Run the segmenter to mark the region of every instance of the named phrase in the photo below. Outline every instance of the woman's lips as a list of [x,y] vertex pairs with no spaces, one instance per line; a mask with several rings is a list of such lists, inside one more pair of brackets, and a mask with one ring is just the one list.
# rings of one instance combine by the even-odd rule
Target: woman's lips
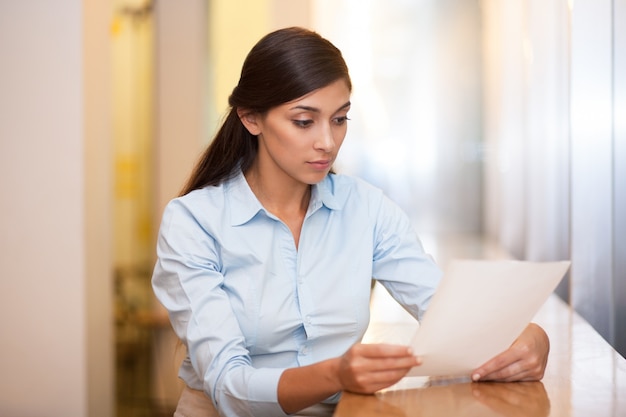
[[320,160],[316,161],[312,161],[308,163],[314,168],[320,170],[325,170],[329,168],[330,168],[332,161],[330,160]]

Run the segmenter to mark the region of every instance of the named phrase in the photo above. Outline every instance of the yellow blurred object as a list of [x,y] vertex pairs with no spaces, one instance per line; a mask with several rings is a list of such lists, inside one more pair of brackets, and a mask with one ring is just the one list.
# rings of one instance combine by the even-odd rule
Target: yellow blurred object
[[114,16],[111,23],[110,28],[111,35],[114,37],[119,35],[122,29],[122,19],[118,16]]

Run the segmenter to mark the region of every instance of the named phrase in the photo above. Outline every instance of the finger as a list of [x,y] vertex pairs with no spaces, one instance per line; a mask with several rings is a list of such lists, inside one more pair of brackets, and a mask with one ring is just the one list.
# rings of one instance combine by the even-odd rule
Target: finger
[[504,355],[493,360],[482,366],[473,373],[472,378],[474,380],[524,381],[534,381],[542,379],[547,365],[545,359],[536,355],[519,353],[519,355],[515,354],[515,349],[511,349],[511,354]]
[[547,361],[549,349],[549,340],[544,330],[540,327],[532,323],[530,323],[515,341],[510,348],[478,368],[472,373],[472,380],[479,380],[486,379],[495,380],[515,380],[512,378],[520,378],[516,380],[537,380],[542,378],[544,373]]
[[[403,354],[399,357],[396,348],[388,349],[383,346],[355,345],[342,357],[341,364],[342,368],[355,375],[364,373],[391,370],[397,370],[404,372],[412,367],[417,366],[421,363],[419,359],[411,354],[407,347],[401,347],[400,352]],[[386,352],[387,356],[379,356]]]
[[376,381],[379,386],[378,389],[385,388],[396,383],[406,376],[410,368],[404,368],[406,369],[390,370],[372,373],[373,380]]
[[421,364],[420,358],[410,355],[406,356],[374,357],[368,357],[361,355],[354,355],[345,361],[345,365],[353,372],[357,373],[370,372],[393,371],[398,370],[403,372],[409,370],[413,367]]
[[385,357],[403,357],[414,356],[413,351],[407,346],[402,345],[382,344],[363,344],[358,345],[359,351],[362,356],[370,358]]
[[472,380],[476,381],[480,380],[491,379],[495,375],[501,372],[512,364],[519,362],[522,358],[520,354],[514,350],[508,348],[508,350],[498,355],[481,366],[474,371],[471,376]]
[[515,364],[507,367],[481,376],[480,379],[482,381],[490,381],[509,382],[518,381],[527,376],[527,373]]
[[535,381],[541,379],[543,376],[543,368],[536,365],[532,365],[531,361],[525,360],[520,360],[501,368],[481,375],[479,379],[485,381],[499,381],[503,382],[524,381]]
[[525,382],[538,381],[542,379],[544,374],[543,368],[539,370],[525,366],[526,365],[519,366],[516,364],[509,367],[478,377],[473,380],[490,381],[515,382]]
[[354,392],[367,393],[372,393],[384,388],[386,388],[400,381],[406,374],[410,368],[404,368],[406,369],[389,370],[370,372],[360,375],[352,386],[347,389]]
[[368,359],[369,364],[371,372],[376,372],[390,370],[397,370],[404,371],[408,372],[412,367],[421,365],[420,359],[411,355],[409,356],[384,358]]

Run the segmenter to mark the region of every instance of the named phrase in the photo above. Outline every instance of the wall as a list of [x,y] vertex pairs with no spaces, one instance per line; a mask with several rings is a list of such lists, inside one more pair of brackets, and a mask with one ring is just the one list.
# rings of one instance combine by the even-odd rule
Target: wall
[[[89,3],[76,0],[60,0],[53,2],[0,2],[0,106],[0,188],[2,195],[0,214],[0,295],[0,327],[3,331],[0,359],[0,414],[15,416],[85,416],[95,403],[101,416],[111,415],[110,372],[112,368],[109,341],[110,312],[106,313],[110,298],[106,292],[95,295],[109,279],[107,266],[108,248],[106,235],[98,237],[99,227],[90,222],[98,220],[107,209],[107,200],[94,197],[106,195],[107,180],[99,181],[100,163],[87,164],[86,155],[97,151],[85,142],[87,138],[102,139],[101,121],[108,119],[108,104],[102,94],[107,82],[106,74],[93,68],[88,78],[84,70],[92,64],[106,66],[106,56],[98,62],[85,62],[93,55],[83,47],[101,45],[102,21],[107,15],[91,15]],[[94,196],[93,203],[104,205],[100,210],[86,203],[86,194]],[[90,25],[88,33],[83,31],[88,21]],[[88,366],[88,361],[97,361],[94,367]],[[106,163],[106,152],[99,157]],[[86,191],[86,186],[101,187]],[[102,260],[104,268],[96,268]]]
[[[114,413],[114,378],[113,299],[113,238],[112,234],[113,204],[113,154],[112,137],[111,56],[107,52],[111,49],[110,27],[112,12],[110,3],[99,0],[83,0],[82,5],[83,20],[82,24],[83,80],[83,141],[85,148],[80,162],[84,168],[84,187],[85,233],[84,237],[85,265],[84,279],[86,288],[82,304],[86,310],[87,354],[87,383],[88,407],[86,415],[93,417],[112,417]],[[60,155],[58,161],[65,161],[66,156]]]

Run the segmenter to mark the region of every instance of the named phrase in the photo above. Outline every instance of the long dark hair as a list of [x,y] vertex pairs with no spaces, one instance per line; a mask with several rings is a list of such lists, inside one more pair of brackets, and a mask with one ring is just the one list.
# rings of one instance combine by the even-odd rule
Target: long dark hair
[[251,50],[244,61],[239,82],[229,97],[229,112],[213,140],[202,155],[183,189],[181,195],[209,185],[217,185],[237,175],[239,169],[245,172],[251,165],[257,153],[258,145],[256,137],[250,134],[242,124],[237,113],[238,107],[254,113],[264,114],[275,107],[303,96],[315,90],[326,86],[340,79],[344,79],[351,91],[351,83],[347,66],[340,51],[331,43],[313,31],[296,27],[292,27],[275,31],[263,37]]

